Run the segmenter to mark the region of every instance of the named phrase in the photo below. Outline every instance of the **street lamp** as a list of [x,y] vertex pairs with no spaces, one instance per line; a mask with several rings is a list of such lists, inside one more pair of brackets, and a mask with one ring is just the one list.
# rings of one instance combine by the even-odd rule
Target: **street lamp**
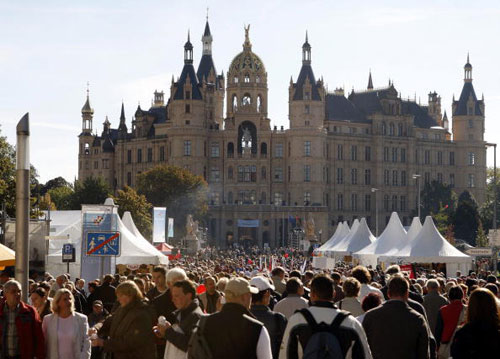
[[418,215],[419,221],[421,217],[421,213],[420,194],[420,179],[421,175],[419,174],[414,174],[413,173],[412,178],[416,180],[417,186],[417,209]]
[[375,199],[375,219],[376,225],[375,236],[378,237],[379,222],[378,219],[378,205],[377,196],[376,192],[380,190],[377,188],[371,188],[371,192],[374,193]]
[[497,275],[497,253],[495,243],[496,239],[497,221],[497,189],[496,166],[496,153],[497,143],[486,143],[486,147],[494,147],[494,163],[493,186],[494,191],[493,208],[493,231],[494,231],[492,247],[493,262],[494,268],[493,268],[495,276]]

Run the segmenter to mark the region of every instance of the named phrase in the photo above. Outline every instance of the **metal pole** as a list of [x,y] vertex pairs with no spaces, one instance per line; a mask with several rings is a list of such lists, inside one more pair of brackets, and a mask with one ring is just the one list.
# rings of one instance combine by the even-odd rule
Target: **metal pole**
[[378,206],[377,195],[377,191],[375,191],[375,203],[376,219],[376,235],[374,236],[378,237],[379,229],[379,219]]
[[[494,144],[494,187],[493,185],[494,191],[493,213],[493,227],[495,239],[496,239],[497,223],[497,188],[496,167],[496,152],[497,144]],[[494,264],[493,272],[496,277],[497,273],[497,259],[498,261],[497,247],[493,245],[493,257],[494,255],[493,266]]]
[[418,198],[417,202],[418,210],[418,217],[420,221],[421,219],[421,211],[420,194],[420,176],[415,180],[417,180],[417,184],[418,190],[417,188],[418,194],[417,193]]
[[29,255],[29,219],[30,203],[29,205],[30,193],[29,181],[30,175],[29,142],[30,131],[29,130],[29,115],[27,112],[17,125],[16,129],[17,135],[16,158],[16,229],[15,235],[16,245],[15,279],[21,283],[22,289],[22,300],[26,303],[28,299]]

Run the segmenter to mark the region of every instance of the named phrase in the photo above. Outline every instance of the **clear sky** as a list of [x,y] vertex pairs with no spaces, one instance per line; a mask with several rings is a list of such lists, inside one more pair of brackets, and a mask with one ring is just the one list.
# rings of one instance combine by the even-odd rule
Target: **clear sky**
[[[500,35],[500,1],[297,1],[293,0],[217,1],[158,1],[94,0],[28,1],[0,0],[0,115],[1,133],[15,144],[15,124],[28,111],[31,119],[31,162],[38,169],[42,183],[60,175],[71,181],[77,176],[78,135],[81,129],[81,109],[85,101],[86,83],[90,81],[90,99],[94,111],[94,126],[100,133],[106,114],[113,126],[117,128],[121,103],[123,99],[129,126],[138,103],[148,109],[155,89],[169,93],[171,77],[180,75],[183,64],[183,45],[190,28],[196,67],[201,56],[201,38],[208,6],[210,25],[213,37],[213,55],[217,71],[226,73],[232,58],[241,51],[244,38],[243,24],[251,24],[250,36],[254,52],[261,57],[268,73],[269,101],[269,116],[273,125],[288,127],[288,86],[291,75],[295,80],[301,67],[301,49],[307,29],[312,47],[312,64],[316,78],[323,76],[330,92],[337,87],[364,89],[371,68],[375,87],[385,86],[390,78],[403,97],[420,98],[423,105],[427,102],[427,93],[435,90],[441,95],[443,108],[450,116],[453,93],[458,99],[463,83],[463,69],[468,51],[473,68],[473,82],[478,98],[484,92],[486,107],[486,141],[499,141],[500,125],[500,47],[497,42]],[[487,163],[492,165],[492,152]]]

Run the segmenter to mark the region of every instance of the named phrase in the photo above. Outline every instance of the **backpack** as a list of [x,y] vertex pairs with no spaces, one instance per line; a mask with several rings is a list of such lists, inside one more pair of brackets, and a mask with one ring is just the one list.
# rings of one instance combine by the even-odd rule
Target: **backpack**
[[299,311],[303,315],[312,331],[312,334],[305,347],[303,353],[303,359],[344,359],[344,357],[339,340],[335,334],[345,318],[350,315],[348,312],[340,311],[330,325],[323,322],[318,324],[311,313],[308,309],[303,309]]
[[206,323],[208,316],[202,316],[195,327],[192,334],[188,344],[188,359],[213,359],[213,356],[207,340],[205,336],[205,329]]

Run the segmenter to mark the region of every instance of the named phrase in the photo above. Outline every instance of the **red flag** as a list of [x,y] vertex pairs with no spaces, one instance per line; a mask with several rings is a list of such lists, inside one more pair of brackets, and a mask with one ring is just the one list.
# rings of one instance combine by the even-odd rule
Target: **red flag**
[[254,262],[250,259],[248,259],[247,264],[252,265],[253,263]]
[[196,290],[196,291],[198,295],[204,293],[206,290],[206,288],[204,284],[202,284],[198,286]]
[[286,252],[284,255],[285,258],[288,258],[289,256],[288,252],[287,254]]

